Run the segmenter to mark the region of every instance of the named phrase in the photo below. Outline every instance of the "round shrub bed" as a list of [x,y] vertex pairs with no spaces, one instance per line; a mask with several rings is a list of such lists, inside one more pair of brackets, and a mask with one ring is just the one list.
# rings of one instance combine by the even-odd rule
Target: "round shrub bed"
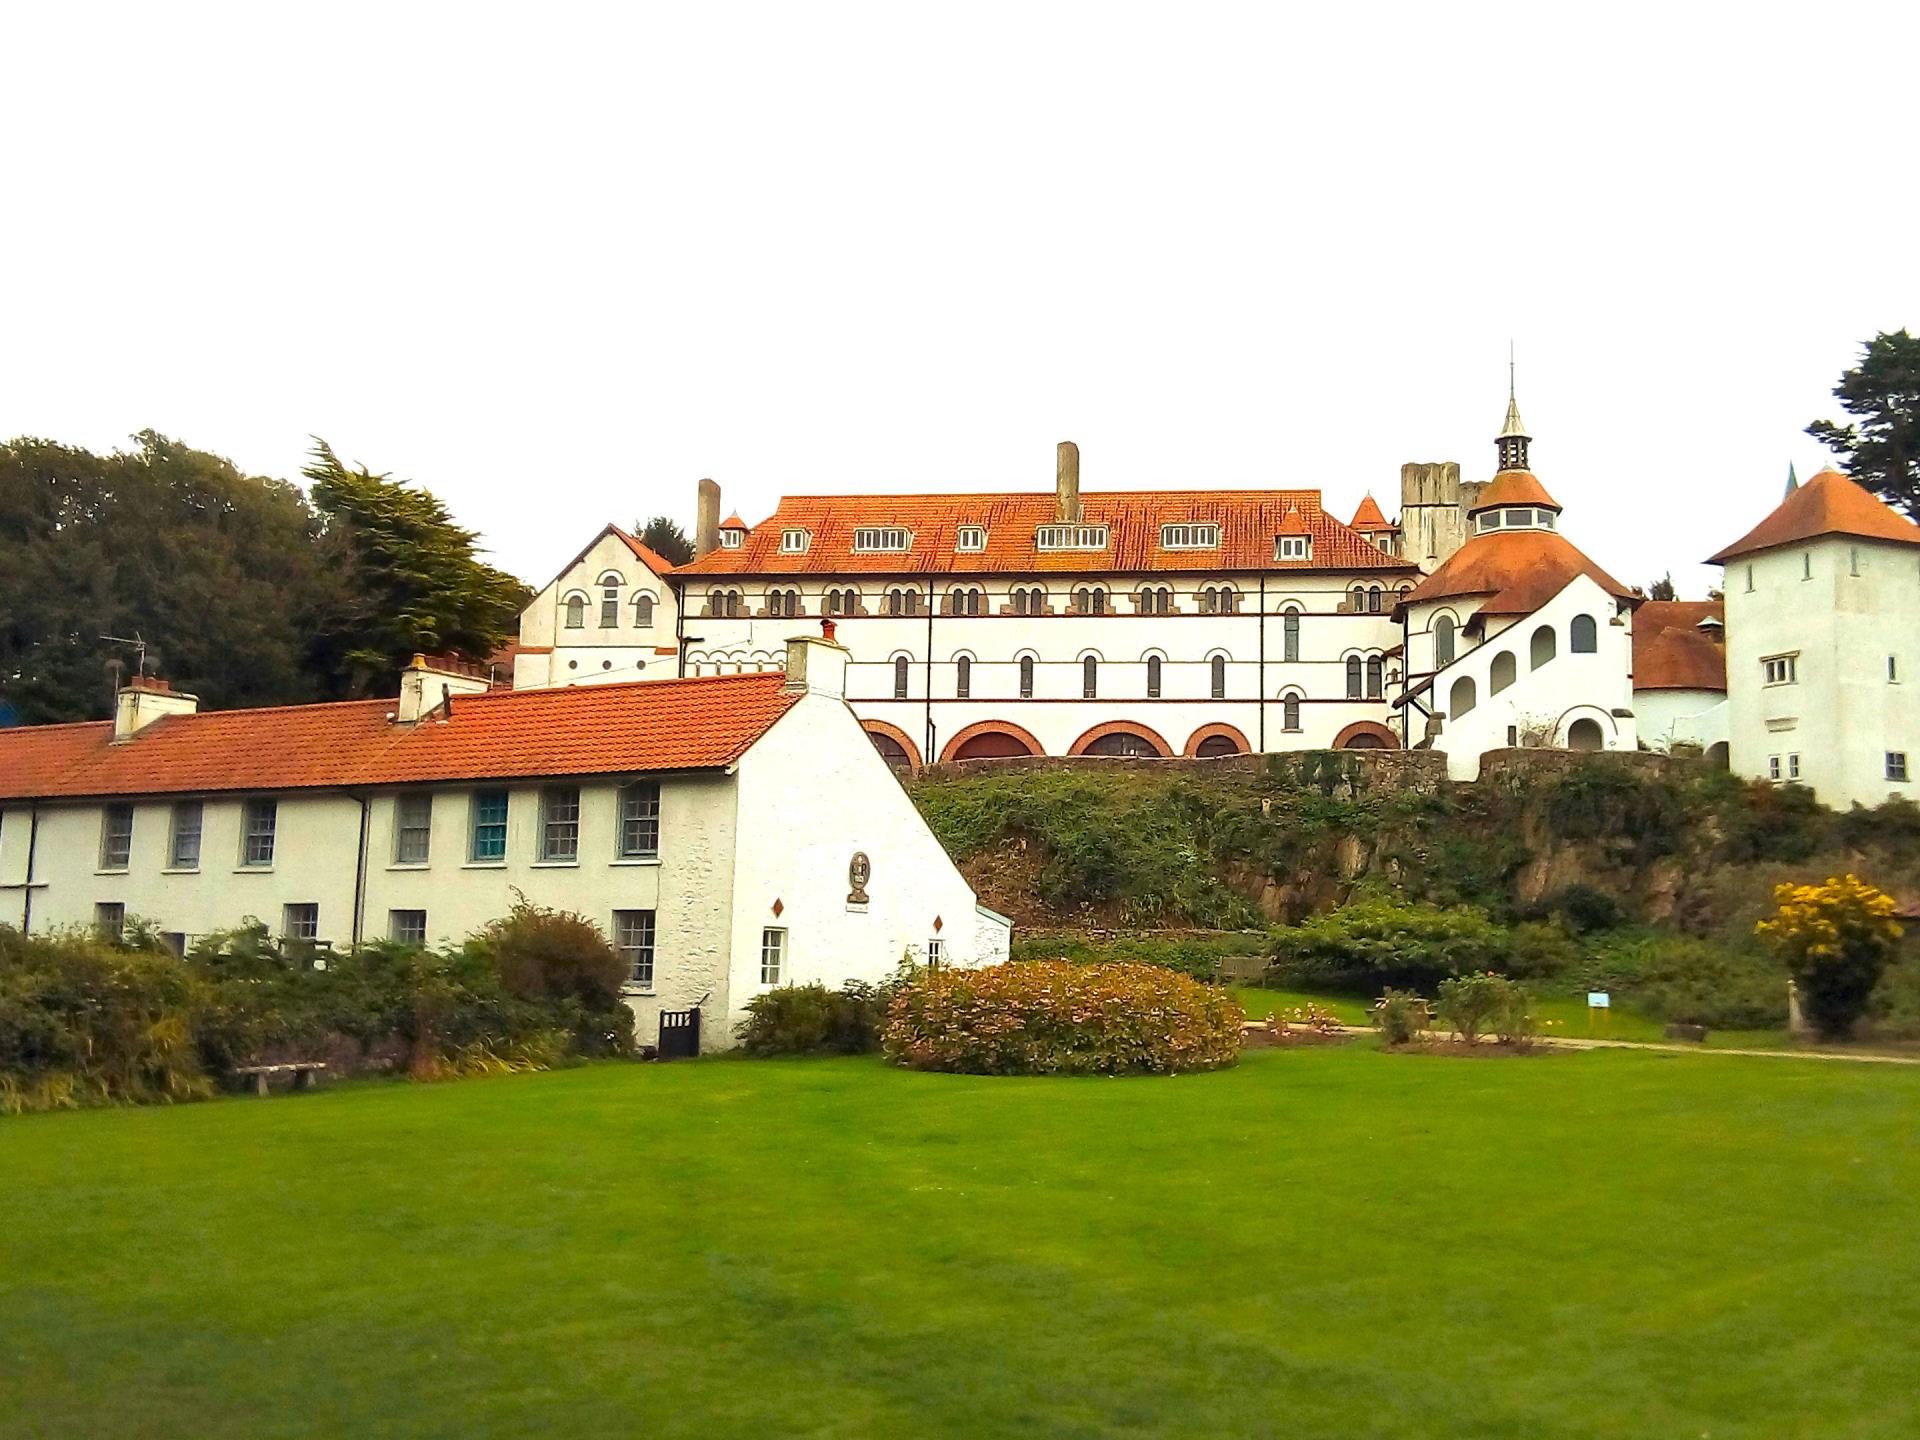
[[1057,960],[1014,962],[977,970],[940,970],[921,977],[894,996],[882,1043],[888,1059],[911,1068],[973,1074],[1094,1074],[1171,1073],[1212,1069],[1234,1063],[1240,1048],[1243,1013],[1232,996],[1160,966],[1122,963],[1086,965]]

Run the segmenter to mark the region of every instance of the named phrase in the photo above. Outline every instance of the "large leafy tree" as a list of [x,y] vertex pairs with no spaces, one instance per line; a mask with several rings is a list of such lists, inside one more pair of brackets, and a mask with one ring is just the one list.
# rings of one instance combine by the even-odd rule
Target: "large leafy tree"
[[324,440],[316,439],[311,461],[301,472],[311,482],[310,499],[322,522],[318,550],[336,585],[313,631],[311,659],[332,694],[359,695],[386,688],[413,653],[451,653],[480,659],[495,650],[513,630],[528,593],[521,581],[477,558],[475,533],[456,525],[443,503],[430,493],[364,467],[347,467]]
[[155,668],[214,708],[314,699],[320,688],[306,666],[306,633],[321,594],[330,586],[313,548],[319,526],[296,486],[242,474],[228,461],[147,430],[134,437],[134,448],[104,456],[38,439],[0,443],[0,699],[28,723],[96,718],[108,712],[115,676],[134,659],[130,648],[102,637],[143,637]]
[[694,559],[694,544],[680,525],[665,515],[657,515],[638,527],[638,539],[675,566],[685,564]]
[[1822,420],[1809,425],[1806,432],[1842,456],[1850,477],[1909,515],[1920,517],[1920,339],[1903,330],[1879,334],[1865,345],[1861,362],[1844,373],[1833,394],[1856,420],[1844,425]]

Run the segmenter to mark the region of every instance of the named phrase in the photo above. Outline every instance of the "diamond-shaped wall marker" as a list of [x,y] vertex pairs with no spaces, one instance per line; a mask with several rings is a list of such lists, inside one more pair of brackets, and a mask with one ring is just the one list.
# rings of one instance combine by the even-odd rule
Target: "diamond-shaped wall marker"
[[937,915],[933,923],[933,928],[936,934],[940,932],[943,928],[943,919]]
[[779,917],[783,914],[784,906],[782,899],[776,898],[772,905],[771,910],[775,918]]

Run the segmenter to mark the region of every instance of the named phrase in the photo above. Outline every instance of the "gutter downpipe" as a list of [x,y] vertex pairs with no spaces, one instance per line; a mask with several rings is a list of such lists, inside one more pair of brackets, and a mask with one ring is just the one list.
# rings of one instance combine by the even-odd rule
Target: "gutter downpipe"
[[39,802],[37,798],[30,803],[29,835],[25,881],[22,889],[23,901],[21,933],[25,935],[30,932],[34,876],[34,868],[37,849],[37,829]]
[[1266,750],[1265,737],[1266,703],[1264,674],[1265,660],[1265,633],[1267,614],[1266,572],[1261,571],[1259,583],[1260,591],[1259,595],[1260,615],[1258,627],[1257,692],[1258,706],[1257,717],[1258,747],[1263,754]]
[[351,944],[356,948],[362,943],[363,931],[369,831],[370,827],[370,800],[365,794],[354,796],[360,808],[352,923]]
[[933,755],[934,729],[931,714],[933,671],[933,642],[934,630],[935,582],[930,578],[927,583],[927,598],[928,610],[926,636],[926,657],[924,670],[925,692],[923,707],[923,763],[928,763],[925,758]]

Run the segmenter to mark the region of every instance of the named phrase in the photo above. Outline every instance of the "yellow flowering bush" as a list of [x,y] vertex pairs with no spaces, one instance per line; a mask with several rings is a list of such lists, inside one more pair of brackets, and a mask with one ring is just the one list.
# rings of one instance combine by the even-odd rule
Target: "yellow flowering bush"
[[1817,884],[1775,886],[1775,915],[1758,923],[1755,930],[1790,972],[1798,986],[1807,1016],[1825,1037],[1844,1038],[1862,1014],[1903,928],[1894,917],[1895,903],[1888,894],[1850,874]]
[[888,1059],[910,1068],[974,1074],[1096,1074],[1169,1073],[1213,1069],[1234,1063],[1240,1049],[1243,1013],[1232,996],[1160,966],[1123,963],[1085,965],[1053,960],[1013,962],[976,970],[944,969],[926,972],[895,994],[882,1042]]

